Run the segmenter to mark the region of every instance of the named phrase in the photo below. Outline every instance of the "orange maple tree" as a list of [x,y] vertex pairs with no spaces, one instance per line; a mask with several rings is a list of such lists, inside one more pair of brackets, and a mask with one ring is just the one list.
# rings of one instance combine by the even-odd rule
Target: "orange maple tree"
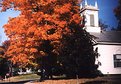
[[4,25],[5,32],[8,37],[9,37],[10,43],[10,44],[6,52],[6,57],[10,59],[13,63],[23,67],[24,66],[30,65],[39,66],[39,67],[44,74],[41,74],[41,80],[42,80],[47,77],[51,76],[52,78],[52,72],[53,66],[56,67],[54,66],[61,68],[62,73],[67,75],[68,76],[74,76],[79,75],[81,76],[94,74],[95,73],[91,73],[96,71],[97,66],[95,66],[95,58],[96,54],[93,51],[92,38],[89,33],[86,32],[83,28],[84,23],[83,25],[82,23],[83,19],[80,15],[79,7],[78,5],[80,0],[2,0],[1,7],[2,5],[2,11],[6,11],[6,10],[11,8],[15,10],[20,11],[20,15],[19,16],[14,18],[10,18],[7,24]]
[[71,34],[71,30],[70,25],[76,24],[79,25],[82,18],[80,17],[79,12],[78,0],[2,0],[1,4],[2,8],[2,11],[6,11],[8,9],[12,8],[15,10],[20,11],[20,15],[19,16],[14,18],[10,18],[7,24],[4,25],[5,32],[6,34],[10,39],[10,45],[6,53],[6,54],[9,58],[15,64],[25,65],[30,64],[36,65],[36,63],[34,63],[37,58],[48,55],[48,53],[44,51],[41,47],[43,43],[43,41],[48,40],[50,41],[50,45],[54,47],[53,48],[51,51],[51,52],[57,54],[55,55],[59,55],[59,49],[62,44],[61,44],[60,40],[64,34]]

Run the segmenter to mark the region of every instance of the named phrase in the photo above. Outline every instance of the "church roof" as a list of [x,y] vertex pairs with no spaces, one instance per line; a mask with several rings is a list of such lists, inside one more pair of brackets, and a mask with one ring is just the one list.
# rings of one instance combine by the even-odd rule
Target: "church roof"
[[121,44],[121,31],[103,31],[99,33],[93,32],[89,33],[94,36],[97,43],[110,44]]

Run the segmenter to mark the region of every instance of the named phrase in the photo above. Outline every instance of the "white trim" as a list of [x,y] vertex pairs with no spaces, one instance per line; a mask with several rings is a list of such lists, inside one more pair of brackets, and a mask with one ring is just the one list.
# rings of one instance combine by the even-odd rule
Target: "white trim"
[[111,42],[97,42],[97,44],[109,45],[121,45],[121,43],[117,43]]

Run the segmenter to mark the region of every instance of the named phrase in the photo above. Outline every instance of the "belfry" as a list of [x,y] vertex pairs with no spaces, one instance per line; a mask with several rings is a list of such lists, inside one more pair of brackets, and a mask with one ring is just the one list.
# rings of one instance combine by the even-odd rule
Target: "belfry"
[[86,0],[80,4],[80,8],[81,16],[82,16],[86,19],[84,19],[85,24],[85,28],[87,31],[88,32],[100,32],[101,30],[100,26],[99,28],[99,23],[98,10],[99,12],[97,1],[95,1],[95,5],[94,6],[90,5],[89,6],[87,0]]

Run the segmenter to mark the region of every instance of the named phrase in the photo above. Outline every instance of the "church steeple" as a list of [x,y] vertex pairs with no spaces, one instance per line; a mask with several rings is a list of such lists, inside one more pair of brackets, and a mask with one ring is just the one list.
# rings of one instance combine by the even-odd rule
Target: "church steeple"
[[97,0],[95,0],[95,7],[98,8]]
[[88,5],[87,2],[87,0],[85,0],[85,6]]
[[97,2],[98,1],[94,0],[95,2],[94,3],[96,4],[92,5],[88,5],[87,0],[84,0],[84,5],[80,11],[81,11],[81,15],[85,17],[85,28],[87,31],[88,32],[100,32],[101,31],[99,26],[99,22],[98,11],[99,11]]

